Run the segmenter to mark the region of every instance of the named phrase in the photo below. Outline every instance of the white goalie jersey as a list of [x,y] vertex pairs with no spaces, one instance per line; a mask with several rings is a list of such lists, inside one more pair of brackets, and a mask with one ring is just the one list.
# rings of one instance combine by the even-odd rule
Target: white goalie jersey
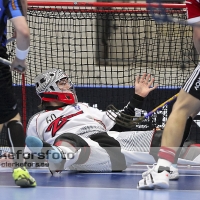
[[[151,163],[155,162],[153,158],[149,153],[149,151],[153,134],[153,130],[145,131],[137,131],[123,132],[109,131],[116,123],[108,117],[106,113],[96,108],[90,107],[86,104],[82,103],[79,103],[75,105],[69,105],[65,107],[50,111],[43,111],[33,116],[30,120],[28,126],[27,132],[27,136],[33,136],[38,137],[42,140],[52,145],[57,137],[65,133],[71,133],[75,134],[79,136],[87,142],[91,148],[91,153],[89,158],[87,162],[81,165],[73,165],[68,168],[75,170],[102,171],[111,171],[111,164],[109,156],[105,150],[99,146],[97,142],[92,141],[89,137],[92,135],[104,132],[107,132],[109,136],[113,137],[114,139],[118,141],[121,147],[121,152],[124,154],[127,166],[131,166],[129,165],[140,162],[146,162],[146,161]],[[27,152],[28,148],[26,147],[25,151]]]
[[101,132],[106,132],[110,130],[115,124],[106,114],[106,112],[101,111],[98,109],[91,107],[83,103],[79,103],[74,105],[68,105],[68,106],[51,111],[43,111],[35,115],[30,119],[27,130],[27,135],[31,136],[35,136],[48,143],[53,144],[56,138],[60,135],[64,133],[72,133],[80,136],[87,137],[94,134]]

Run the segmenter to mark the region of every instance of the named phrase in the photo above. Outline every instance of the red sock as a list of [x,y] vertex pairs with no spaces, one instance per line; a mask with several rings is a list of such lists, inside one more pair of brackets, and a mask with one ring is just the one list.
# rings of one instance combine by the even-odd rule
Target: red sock
[[159,152],[158,151],[158,156],[159,158],[167,160],[172,163],[174,162],[175,155],[175,151],[174,150],[167,147],[161,146]]

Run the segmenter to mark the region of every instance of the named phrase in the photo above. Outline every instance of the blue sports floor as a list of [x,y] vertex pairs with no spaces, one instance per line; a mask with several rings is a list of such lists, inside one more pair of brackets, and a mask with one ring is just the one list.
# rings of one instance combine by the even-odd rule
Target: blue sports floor
[[180,177],[178,181],[170,181],[170,188],[167,190],[138,190],[136,187],[138,182],[141,178],[141,173],[146,170],[146,165],[138,165],[132,167],[121,173],[86,173],[66,172],[53,176],[49,173],[47,168],[33,169],[28,169],[31,174],[37,181],[37,188],[21,188],[16,186],[12,178],[12,173],[10,168],[0,168],[0,200],[58,200],[97,200],[162,200],[200,200],[200,167],[184,167],[179,166]]

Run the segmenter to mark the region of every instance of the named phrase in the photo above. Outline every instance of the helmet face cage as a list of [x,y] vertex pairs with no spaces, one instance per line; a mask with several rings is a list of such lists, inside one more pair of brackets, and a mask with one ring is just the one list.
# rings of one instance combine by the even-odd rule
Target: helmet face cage
[[[77,99],[75,89],[73,84],[69,78],[67,74],[60,69],[49,69],[36,77],[35,80],[36,91],[38,95],[42,100],[43,101],[59,101],[68,104],[72,104],[77,103],[78,100]],[[58,86],[57,87],[57,82],[62,79],[64,79],[65,77],[68,81],[69,86],[70,84],[69,92],[60,90]],[[53,96],[49,96],[50,94],[55,95]]]

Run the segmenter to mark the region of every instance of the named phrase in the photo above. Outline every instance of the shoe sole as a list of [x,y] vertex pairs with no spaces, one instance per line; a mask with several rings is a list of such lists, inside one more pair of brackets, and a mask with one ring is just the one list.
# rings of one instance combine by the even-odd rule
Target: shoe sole
[[157,188],[158,189],[168,189],[169,188],[169,184],[166,182],[161,182],[157,183],[153,183],[152,185],[144,186],[137,186],[137,189],[144,190],[153,190]]
[[169,188],[169,184],[166,182],[161,182],[157,183],[154,183],[154,188],[161,189],[168,189]]
[[144,186],[140,187],[142,186],[138,187],[137,185],[137,189],[144,190],[154,190],[156,188],[154,187]]
[[30,182],[28,180],[24,179],[19,179],[21,180],[16,180],[15,183],[17,186],[24,187],[34,187],[37,185],[34,183],[30,184]]
[[149,185],[148,186],[146,185],[141,186],[137,185],[137,189],[144,190],[154,190],[155,188],[153,184]]
[[[169,176],[169,180],[178,180],[179,178],[179,174],[175,173],[177,174],[170,174]],[[142,177],[144,180],[147,176],[148,175],[142,175]]]

